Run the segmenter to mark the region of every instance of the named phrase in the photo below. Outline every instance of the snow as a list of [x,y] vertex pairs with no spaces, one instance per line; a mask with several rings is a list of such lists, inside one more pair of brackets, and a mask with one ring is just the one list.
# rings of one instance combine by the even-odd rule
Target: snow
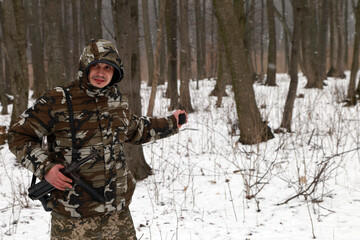
[[[215,84],[214,80],[200,80],[200,90],[195,89],[195,83],[191,83],[192,104],[196,112],[189,114],[188,123],[178,135],[152,143],[144,144],[144,155],[156,174],[138,183],[130,207],[137,232],[138,239],[207,239],[235,240],[284,239],[303,240],[316,238],[322,240],[345,240],[359,239],[360,177],[359,173],[360,163],[359,147],[360,129],[359,107],[343,107],[341,100],[345,98],[350,74],[347,72],[347,80],[329,78],[323,90],[313,89],[304,89],[307,80],[299,73],[299,85],[297,94],[303,94],[304,98],[296,98],[293,114],[292,133],[283,133],[275,134],[275,138],[267,142],[250,146],[237,143],[239,136],[231,136],[231,132],[237,123],[237,115],[230,85],[227,90],[230,96],[223,99],[223,107],[215,108],[216,97],[208,97]],[[49,239],[50,225],[50,214],[43,210],[39,201],[30,201],[26,194],[32,175],[18,164],[6,145],[2,145],[0,155],[0,239]],[[290,79],[287,75],[277,74],[277,87],[254,85],[257,102],[264,120],[268,121],[271,128],[276,130],[280,125]],[[171,114],[166,110],[170,100],[163,98],[166,86],[159,86],[157,95],[154,116],[164,116]],[[146,111],[151,89],[142,84],[142,98],[143,112]],[[9,116],[0,116],[0,125],[9,125]],[[323,167],[324,169],[315,188],[311,184]],[[310,187],[308,191],[283,204],[287,200]]]

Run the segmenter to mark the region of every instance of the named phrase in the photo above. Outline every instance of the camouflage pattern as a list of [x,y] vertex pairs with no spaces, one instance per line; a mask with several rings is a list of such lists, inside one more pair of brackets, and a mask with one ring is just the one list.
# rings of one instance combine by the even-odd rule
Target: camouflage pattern
[[[105,197],[105,203],[97,202],[87,193],[77,186],[67,191],[53,190],[53,198],[47,205],[54,211],[63,215],[78,218],[100,216],[116,210],[120,211],[129,205],[135,186],[135,181],[126,164],[124,152],[124,143],[140,144],[170,136],[178,132],[175,116],[160,118],[137,117],[129,109],[128,99],[119,90],[115,83],[121,80],[122,63],[115,48],[110,42],[104,40],[90,41],[80,58],[79,78],[66,86],[72,100],[76,132],[77,144],[80,158],[86,157],[94,147],[101,153],[94,159],[82,166],[79,173],[85,181]],[[71,162],[72,144],[68,110],[64,91],[60,86],[48,91],[35,102],[34,106],[25,111],[20,117],[19,121],[9,129],[9,148],[17,157],[21,164],[32,172],[40,179],[56,164],[61,164],[65,165]],[[95,61],[102,61],[116,65],[119,76],[115,77],[109,85],[101,89],[92,86],[87,79],[87,67]],[[41,145],[42,140],[46,135],[48,140],[48,149],[44,150]]]
[[129,209],[125,207],[124,211],[114,212],[104,216],[99,216],[86,218],[82,219],[74,218],[70,218],[52,211],[51,226],[51,240],[70,240],[79,239],[96,240],[100,239],[104,240],[108,239],[125,240],[136,240],[136,233]]

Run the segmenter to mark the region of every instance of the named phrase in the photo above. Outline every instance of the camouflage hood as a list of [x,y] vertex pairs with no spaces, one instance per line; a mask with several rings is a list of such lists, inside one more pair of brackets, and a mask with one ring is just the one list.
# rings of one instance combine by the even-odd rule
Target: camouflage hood
[[80,80],[83,79],[87,79],[89,71],[89,66],[96,63],[105,63],[110,65],[114,67],[114,74],[112,80],[109,85],[110,86],[120,82],[124,76],[124,72],[122,62],[119,56],[118,50],[115,47],[110,41],[103,39],[91,39],[88,43],[84,49],[80,57],[79,62],[79,70],[78,75]]

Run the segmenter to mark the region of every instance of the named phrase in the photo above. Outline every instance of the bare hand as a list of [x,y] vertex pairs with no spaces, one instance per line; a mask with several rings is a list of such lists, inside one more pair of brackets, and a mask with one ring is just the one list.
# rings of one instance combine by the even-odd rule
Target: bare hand
[[183,124],[180,125],[179,122],[179,115],[181,114],[185,114],[186,118],[186,122],[184,123],[185,125],[188,121],[188,117],[187,114],[185,110],[179,110],[181,109],[177,110],[176,110],[173,114],[176,119],[178,129],[180,129]]
[[60,164],[56,164],[55,166],[50,169],[48,173],[44,176],[45,180],[48,182],[57,189],[64,191],[64,190],[73,188],[72,187],[72,185],[70,184],[72,181],[73,180],[69,178],[60,172],[60,169],[64,168],[64,166]]

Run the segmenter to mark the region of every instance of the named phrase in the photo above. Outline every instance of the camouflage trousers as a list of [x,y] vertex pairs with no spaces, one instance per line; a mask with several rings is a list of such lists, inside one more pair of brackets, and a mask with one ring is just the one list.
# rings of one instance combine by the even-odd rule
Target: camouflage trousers
[[51,240],[73,240],[77,239],[102,240],[112,239],[123,240],[136,240],[136,233],[130,212],[128,208],[127,208],[122,211],[115,211],[107,215],[103,216],[90,217],[81,219],[68,217],[55,212],[51,212]]

